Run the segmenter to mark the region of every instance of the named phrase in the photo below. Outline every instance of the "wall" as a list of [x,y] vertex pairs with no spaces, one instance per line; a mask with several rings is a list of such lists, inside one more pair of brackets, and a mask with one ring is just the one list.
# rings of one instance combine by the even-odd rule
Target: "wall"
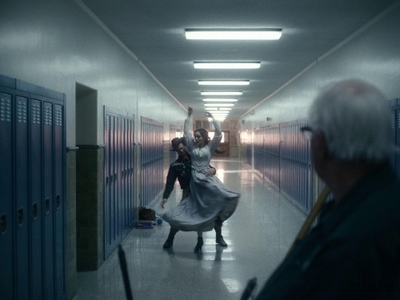
[[[251,131],[255,128],[300,119],[307,117],[307,111],[311,102],[322,88],[331,82],[348,78],[358,78],[373,83],[385,93],[388,99],[400,98],[400,86],[399,82],[400,76],[400,42],[398,29],[400,28],[400,1],[386,11],[372,20],[339,45],[314,62],[295,78],[254,108],[254,115],[249,113],[241,117],[245,124],[241,123],[241,131],[247,130]],[[272,119],[266,122],[267,117]]]
[[67,279],[68,299],[72,299],[76,293],[76,233],[80,229],[76,227],[76,119],[76,84],[88,87],[97,92],[97,109],[92,112],[97,116],[89,116],[89,120],[97,119],[97,124],[91,124],[91,128],[97,128],[87,141],[93,146],[104,144],[103,129],[103,104],[108,106],[135,115],[136,143],[140,142],[140,116],[148,117],[164,124],[164,139],[169,140],[170,124],[180,126],[186,116],[186,111],[147,71],[132,53],[128,52],[91,13],[87,11],[80,1],[22,0],[5,0],[0,3],[0,74],[21,80],[66,94],[67,133],[67,182]]

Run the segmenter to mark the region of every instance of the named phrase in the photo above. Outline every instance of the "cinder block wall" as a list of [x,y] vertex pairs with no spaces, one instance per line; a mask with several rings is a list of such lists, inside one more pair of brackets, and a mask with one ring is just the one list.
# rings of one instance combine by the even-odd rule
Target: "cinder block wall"
[[77,173],[77,179],[76,216],[77,238],[77,271],[89,271],[96,270],[104,263],[104,239],[103,216],[104,212],[103,203],[103,182],[104,148],[97,146],[84,146],[80,145],[76,155]]

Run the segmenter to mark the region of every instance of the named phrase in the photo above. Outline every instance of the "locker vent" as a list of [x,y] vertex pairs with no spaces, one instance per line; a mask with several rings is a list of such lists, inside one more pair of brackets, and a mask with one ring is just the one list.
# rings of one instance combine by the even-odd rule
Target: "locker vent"
[[62,126],[62,107],[59,105],[55,105],[55,125],[58,126]]
[[7,94],[0,93],[0,121],[9,122],[11,122],[11,96]]
[[47,125],[52,125],[52,107],[50,103],[45,103],[44,106],[44,124]]
[[31,117],[33,125],[34,124],[40,124],[41,122],[40,116],[41,118],[40,109],[40,102],[36,100],[32,100]]
[[17,115],[17,122],[22,123],[27,123],[27,99],[22,97],[17,97],[17,109],[16,107]]

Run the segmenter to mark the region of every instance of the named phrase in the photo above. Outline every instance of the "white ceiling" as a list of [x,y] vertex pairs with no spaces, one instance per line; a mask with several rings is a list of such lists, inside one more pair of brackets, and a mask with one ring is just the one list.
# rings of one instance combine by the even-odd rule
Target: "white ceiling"
[[[81,0],[134,54],[182,105],[194,107],[195,116],[203,116],[204,108],[200,91],[232,90],[234,88],[198,86],[197,80],[250,79],[250,86],[235,87],[234,90],[244,91],[227,118],[238,118],[275,91],[324,54],[353,33],[391,5],[395,0],[259,0],[88,0]],[[282,28],[282,39],[275,41],[219,41],[185,40],[184,29],[212,29],[226,28],[237,29],[252,28]],[[253,70],[200,70],[193,67],[194,62],[232,62],[261,61],[261,68]]]

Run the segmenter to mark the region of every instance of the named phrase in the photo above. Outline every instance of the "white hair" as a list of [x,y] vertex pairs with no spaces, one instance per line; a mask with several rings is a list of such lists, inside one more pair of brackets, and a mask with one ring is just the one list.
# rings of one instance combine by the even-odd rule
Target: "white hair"
[[382,93],[375,87],[365,82],[353,79],[338,82],[326,91],[319,95],[311,106],[309,113],[309,125],[313,130],[320,129],[324,134],[329,152],[338,159],[346,161],[364,161],[370,163],[382,162],[390,157],[394,151],[393,130],[391,124],[391,116],[388,103]]

